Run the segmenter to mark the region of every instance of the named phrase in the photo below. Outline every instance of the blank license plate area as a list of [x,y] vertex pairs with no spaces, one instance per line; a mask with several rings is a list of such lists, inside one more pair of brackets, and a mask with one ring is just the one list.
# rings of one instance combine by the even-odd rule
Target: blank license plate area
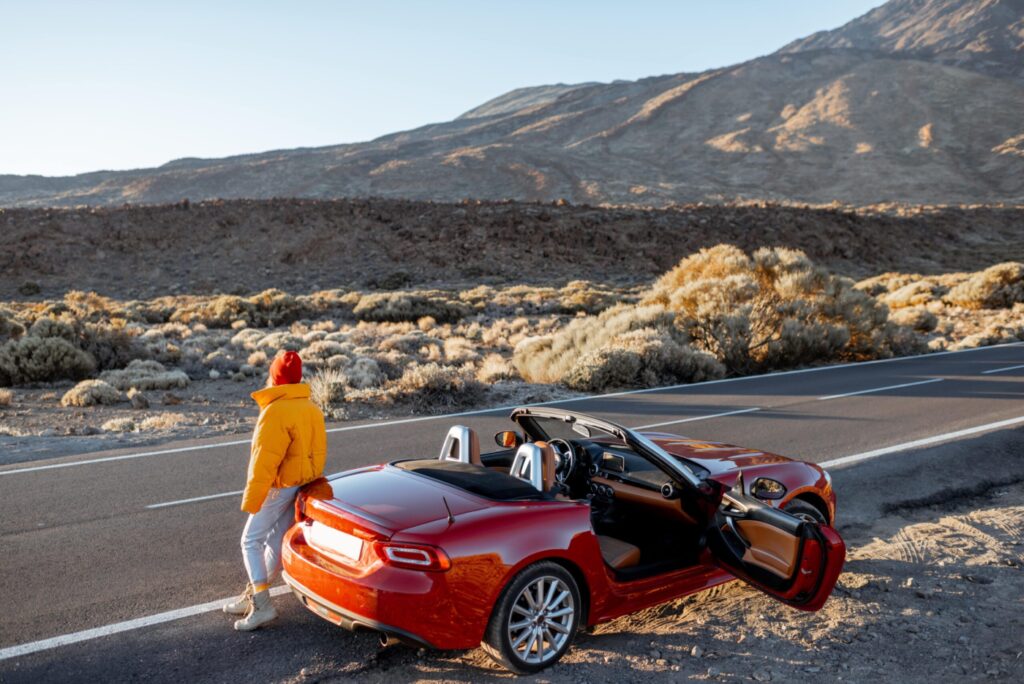
[[353,561],[358,561],[362,551],[363,541],[357,537],[325,525],[314,520],[305,533],[306,541],[313,548],[324,553]]

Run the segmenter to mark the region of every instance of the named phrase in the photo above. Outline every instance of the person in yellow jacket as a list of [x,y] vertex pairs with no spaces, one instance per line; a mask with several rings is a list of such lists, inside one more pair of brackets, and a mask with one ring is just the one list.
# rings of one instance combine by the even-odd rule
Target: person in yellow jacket
[[245,593],[222,608],[226,614],[245,616],[234,623],[235,630],[250,631],[274,619],[277,614],[270,602],[269,589],[281,569],[281,547],[284,535],[294,521],[294,503],[298,488],[322,476],[326,457],[326,433],[323,413],[310,399],[310,387],[302,381],[302,363],[297,353],[289,351],[277,355],[270,367],[267,387],[251,394],[261,409],[252,442],[246,487],[243,494],[241,509],[249,514],[241,539],[243,558],[249,582]]

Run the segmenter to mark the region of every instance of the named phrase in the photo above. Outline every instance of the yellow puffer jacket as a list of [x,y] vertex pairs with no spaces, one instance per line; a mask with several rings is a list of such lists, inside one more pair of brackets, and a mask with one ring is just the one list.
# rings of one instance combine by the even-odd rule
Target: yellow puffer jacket
[[247,482],[244,492],[241,509],[253,514],[259,511],[271,487],[278,488],[303,485],[321,476],[324,469],[327,449],[324,416],[318,407],[310,401],[310,389],[306,383],[273,386],[251,394],[261,409],[253,437]]

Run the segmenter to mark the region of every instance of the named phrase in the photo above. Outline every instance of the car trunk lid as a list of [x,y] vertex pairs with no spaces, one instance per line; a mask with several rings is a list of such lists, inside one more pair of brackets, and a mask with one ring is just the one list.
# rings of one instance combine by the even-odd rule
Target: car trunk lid
[[321,480],[304,490],[299,506],[301,514],[305,517],[368,540],[384,540],[403,530],[446,518],[450,512],[455,516],[483,508],[486,504],[475,497],[464,494],[455,488],[419,475],[388,466],[376,466],[344,473],[328,480]]

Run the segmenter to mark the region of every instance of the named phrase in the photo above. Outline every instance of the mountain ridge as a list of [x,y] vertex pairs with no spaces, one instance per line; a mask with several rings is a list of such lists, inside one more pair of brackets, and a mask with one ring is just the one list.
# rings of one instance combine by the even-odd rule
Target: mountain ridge
[[[889,201],[916,203],[1024,202],[1024,83],[1015,76],[1020,54],[1002,49],[1024,18],[1024,0],[892,0],[843,26],[793,42],[772,54],[718,69],[607,83],[555,84],[515,89],[478,105],[452,120],[389,134],[368,142],[252,153],[217,159],[180,158],[153,169],[95,172],[70,177],[0,176],[0,206],[49,206],[173,202],[182,199],[301,197],[305,198],[378,197],[447,201],[466,198],[547,201],[563,198],[576,203],[660,206],[691,202],[758,199],[815,203],[835,201],[861,205]],[[962,50],[984,38],[999,49],[983,58],[964,59]],[[985,64],[1008,59],[1001,72]],[[934,60],[919,48],[924,43],[934,49]]]

